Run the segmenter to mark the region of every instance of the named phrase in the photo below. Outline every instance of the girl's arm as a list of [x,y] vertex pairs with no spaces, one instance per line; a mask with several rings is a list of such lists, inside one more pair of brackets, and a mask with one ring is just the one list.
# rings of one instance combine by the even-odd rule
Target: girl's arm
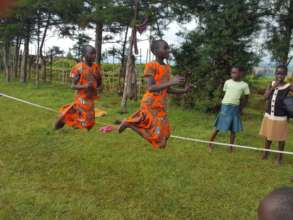
[[154,76],[150,76],[146,78],[147,81],[148,91],[153,92],[159,92],[167,88],[184,83],[185,79],[184,77],[176,75],[172,79],[167,82],[163,83],[160,85],[156,85],[155,81],[153,77]]
[[268,100],[270,96],[271,96],[273,91],[279,86],[280,82],[278,81],[276,81],[274,85],[272,85],[268,86],[268,87],[265,92],[264,96],[265,100]]
[[184,89],[179,89],[170,87],[168,90],[168,93],[171,94],[184,94],[190,91],[192,87],[191,85],[186,85]]
[[79,81],[79,77],[74,77],[76,78],[73,78],[71,86],[72,89],[76,90],[87,89],[91,87],[91,84],[89,83],[85,85],[82,85],[78,83]]
[[249,95],[245,95],[240,101],[240,111],[241,113],[246,106],[247,106],[249,98]]

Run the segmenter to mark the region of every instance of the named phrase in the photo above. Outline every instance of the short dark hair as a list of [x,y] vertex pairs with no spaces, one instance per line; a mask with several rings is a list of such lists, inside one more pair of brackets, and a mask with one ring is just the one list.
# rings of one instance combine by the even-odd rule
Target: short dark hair
[[82,49],[82,56],[84,57],[86,54],[88,50],[96,50],[95,47],[94,47],[90,45],[84,45]]
[[282,65],[278,65],[276,69],[276,73],[278,69],[282,69],[285,70],[286,74],[288,71],[288,67],[286,65],[280,64]]
[[236,65],[232,67],[235,68],[239,70],[239,72],[244,73],[245,72],[245,68],[244,67],[239,65]]
[[151,43],[151,52],[153,53],[159,48],[161,43],[165,43],[167,42],[161,39],[158,40],[153,40]]
[[270,214],[273,218],[271,219],[280,220],[293,220],[293,187],[282,187],[284,188],[277,189],[272,192],[268,195],[265,198],[262,202],[263,203],[269,203],[270,207],[269,212],[271,209],[271,213],[267,213]]

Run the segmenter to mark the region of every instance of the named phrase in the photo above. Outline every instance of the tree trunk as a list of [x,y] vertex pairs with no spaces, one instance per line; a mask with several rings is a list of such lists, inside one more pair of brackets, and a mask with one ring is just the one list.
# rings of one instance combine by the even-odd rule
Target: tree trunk
[[45,83],[47,80],[47,62],[45,57],[43,57],[42,62],[42,75],[43,77],[42,79]]
[[127,105],[128,93],[128,89],[129,83],[131,79],[130,69],[132,69],[131,66],[131,60],[132,52],[130,52],[128,56],[128,59],[126,69],[126,73],[124,83],[124,87],[122,99],[121,104],[121,113],[127,113]]
[[123,43],[121,59],[121,65],[119,75],[118,83],[119,89],[118,87],[119,91],[119,94],[122,94],[123,90],[123,88],[124,82],[121,83],[121,79],[123,81],[124,79],[126,70],[125,57],[127,43],[129,28],[129,26],[126,27],[125,37]]
[[101,64],[102,56],[102,48],[103,32],[103,23],[101,22],[96,22],[96,31],[95,46],[97,53],[96,62],[99,64]]
[[132,81],[135,67],[135,63],[134,61],[135,59],[133,55],[133,49],[134,43],[136,40],[136,30],[135,26],[136,26],[138,12],[139,8],[139,4],[138,0],[135,0],[135,5],[133,9],[134,11],[134,16],[131,23],[133,24],[132,32],[130,40],[128,58],[127,62],[125,78],[124,83],[124,87],[123,96],[121,102],[121,113],[127,113],[127,100],[132,97],[131,91],[132,87]]
[[9,82],[11,80],[11,76],[10,71],[11,73],[10,55],[10,47],[8,42],[6,42],[4,47],[3,50],[3,60],[5,76],[6,81]]
[[44,26],[44,30],[42,40],[40,47],[40,57],[42,61],[42,79],[45,83],[47,77],[46,66],[47,62],[46,61],[46,57],[43,56],[43,52],[44,44],[47,34],[48,29],[50,25],[51,14],[49,12],[45,27]]
[[291,40],[292,40],[291,38],[293,30],[293,26],[291,27],[287,27],[286,34],[284,37],[284,43],[285,47],[283,51],[282,56],[280,60],[282,65],[286,65],[286,67],[289,63],[289,55],[291,47]]
[[40,73],[39,69],[40,70],[39,66],[40,54],[40,31],[41,25],[40,16],[38,16],[37,29],[37,50],[35,66],[35,84],[37,88],[39,85],[39,77]]
[[32,77],[32,68],[34,63],[36,63],[35,56],[28,56],[28,71],[27,80],[29,80],[30,81]]
[[30,25],[28,25],[27,28],[27,32],[25,38],[24,46],[24,50],[23,54],[21,67],[20,82],[21,82],[25,83],[27,80],[27,76],[28,72],[27,72],[29,52],[30,35]]
[[[130,42],[130,46],[128,56],[126,68],[126,72],[124,82],[124,86],[122,99],[121,104],[121,113],[127,113],[127,102],[128,98],[130,98],[134,97],[132,93],[136,91],[132,91],[133,85],[133,76],[135,73],[134,71],[135,67],[133,51],[133,45],[135,33],[133,33],[137,30],[133,29],[131,38]],[[136,85],[136,80],[135,83]]]
[[287,21],[286,33],[285,38],[286,49],[284,51],[284,56],[282,60],[283,64],[285,65],[289,65],[291,60],[289,60],[289,56],[291,47],[291,44],[293,32],[293,23],[292,25],[293,18],[292,20],[293,12],[293,1],[290,1],[290,6],[289,4],[287,19],[290,21]]
[[17,79],[18,77],[19,68],[20,58],[20,54],[21,38],[19,37],[17,37],[15,51],[15,55],[14,68],[13,72],[14,70],[14,78]]

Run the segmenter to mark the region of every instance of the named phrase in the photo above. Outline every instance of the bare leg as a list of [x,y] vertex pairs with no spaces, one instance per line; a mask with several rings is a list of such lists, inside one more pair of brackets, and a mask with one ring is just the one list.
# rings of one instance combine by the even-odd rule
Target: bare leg
[[119,125],[118,130],[118,132],[121,133],[125,131],[125,129],[127,129],[129,125],[128,125],[126,121],[121,121],[123,122]]
[[[283,156],[283,155],[281,152],[279,155],[278,153],[277,160],[277,164],[280,165],[282,164]],[[280,141],[279,144],[278,149],[279,147],[279,151],[284,151],[285,146],[285,142],[284,141]]]
[[[233,145],[235,144],[236,134],[235,132],[231,131],[230,136],[230,144]],[[229,150],[231,154],[234,150],[234,149],[231,145],[230,147],[230,150]]]
[[[219,131],[215,128],[214,128],[211,135],[210,140],[212,142],[215,140]],[[209,152],[212,152],[213,148],[213,144],[211,143],[209,143],[208,148]]]
[[[270,141],[267,139],[265,139],[265,149],[270,149],[271,147],[272,141]],[[262,160],[267,160],[269,155],[269,152],[267,151],[265,151],[262,157]]]
[[55,124],[55,126],[54,126],[56,130],[58,130],[64,127],[65,125],[64,120],[63,122],[63,117],[61,117],[63,116],[59,117]]
[[158,147],[161,149],[165,149],[167,144],[167,139],[165,139],[163,143]]

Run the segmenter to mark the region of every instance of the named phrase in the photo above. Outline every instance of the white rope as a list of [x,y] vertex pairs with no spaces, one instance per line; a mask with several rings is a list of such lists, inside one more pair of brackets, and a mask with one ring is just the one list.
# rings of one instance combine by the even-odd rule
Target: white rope
[[[207,141],[199,139],[185,137],[177,136],[172,135],[171,138],[177,139],[179,140],[188,141],[206,144],[211,144],[215,145],[232,147],[246,149],[250,150],[267,152],[284,154],[291,155],[293,155],[293,152],[283,151],[268,149],[263,148],[259,148],[247,146],[232,144],[223,143],[219,142]],[[1,93],[0,92],[0,96],[6,97],[6,98],[14,100],[20,102],[39,108],[52,112],[56,113],[57,111],[51,108],[45,107],[28,101],[17,98]]]
[[20,102],[33,106],[38,108],[45,109],[45,110],[57,113],[57,111],[51,108],[45,107],[31,102],[17,98],[1,93],[0,92],[0,96],[6,97],[6,98],[14,100]]
[[199,143],[210,144],[222,146],[225,146],[239,148],[252,150],[259,151],[269,152],[276,153],[284,154],[293,155],[293,152],[283,151],[268,149],[263,148],[259,148],[247,146],[232,144],[228,144],[219,142],[207,141],[199,139],[185,137],[177,136],[173,136],[173,135],[170,137],[176,139],[181,140],[195,142]]

